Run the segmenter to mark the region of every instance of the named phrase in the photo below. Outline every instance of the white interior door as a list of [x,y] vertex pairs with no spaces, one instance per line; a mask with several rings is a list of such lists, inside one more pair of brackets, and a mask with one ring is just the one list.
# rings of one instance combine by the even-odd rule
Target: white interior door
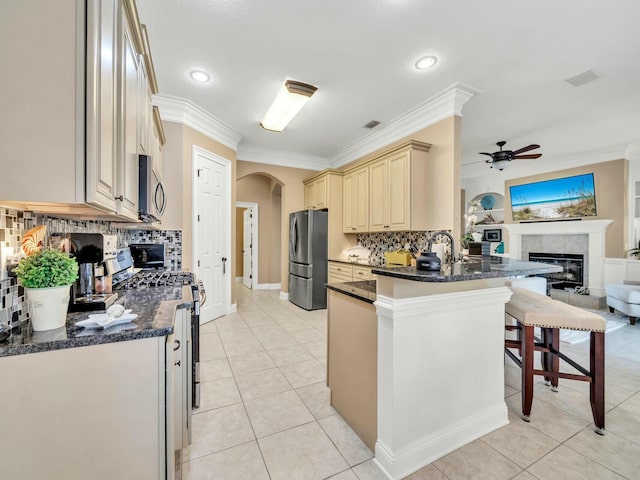
[[230,290],[231,266],[229,249],[231,228],[230,215],[230,166],[228,161],[198,147],[193,146],[194,173],[193,268],[197,276],[204,284],[207,300],[200,310],[200,324],[205,323],[226,314],[230,309]]
[[253,209],[248,208],[243,211],[243,253],[243,283],[245,287],[252,288],[252,241],[253,237],[252,226]]

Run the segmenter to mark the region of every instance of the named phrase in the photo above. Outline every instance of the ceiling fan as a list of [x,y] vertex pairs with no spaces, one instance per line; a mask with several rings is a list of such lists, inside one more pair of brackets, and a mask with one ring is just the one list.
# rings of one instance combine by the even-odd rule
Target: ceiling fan
[[492,153],[480,152],[478,153],[492,157],[485,162],[491,164],[491,168],[495,168],[499,170],[504,170],[508,165],[511,160],[520,159],[537,159],[543,155],[539,153],[535,154],[520,155],[523,153],[535,149],[540,148],[540,145],[532,144],[514,151],[510,150],[503,150],[502,148],[506,143],[506,141],[500,141],[495,144],[501,149],[499,151]]

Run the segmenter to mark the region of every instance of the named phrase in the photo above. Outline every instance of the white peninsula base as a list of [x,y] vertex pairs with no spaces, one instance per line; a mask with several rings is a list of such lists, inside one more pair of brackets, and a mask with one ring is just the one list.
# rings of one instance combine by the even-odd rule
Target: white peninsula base
[[376,308],[378,317],[378,437],[375,448],[375,460],[390,479],[400,479],[454,450],[508,423],[507,409],[504,398],[504,306],[512,294],[501,278],[452,282],[421,282],[378,275]]

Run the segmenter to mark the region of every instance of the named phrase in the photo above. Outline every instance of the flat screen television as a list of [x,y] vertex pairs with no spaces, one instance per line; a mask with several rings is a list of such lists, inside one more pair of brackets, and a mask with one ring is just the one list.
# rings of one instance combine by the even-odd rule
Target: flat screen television
[[594,177],[593,173],[585,174],[520,185],[509,186],[513,221],[537,221],[567,219],[573,219],[592,216],[596,216],[596,203]]

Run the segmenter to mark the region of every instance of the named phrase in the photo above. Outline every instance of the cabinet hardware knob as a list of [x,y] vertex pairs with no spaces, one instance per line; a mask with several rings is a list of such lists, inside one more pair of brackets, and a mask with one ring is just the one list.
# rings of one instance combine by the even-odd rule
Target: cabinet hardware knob
[[175,365],[177,366],[181,366],[181,362],[179,359],[176,363],[175,361]]
[[174,341],[175,345],[173,349],[175,351],[176,351],[180,348],[181,344],[180,340],[175,339],[177,340]]
[[119,196],[115,197],[115,200],[118,200],[122,202],[124,201],[124,198],[122,194]]

